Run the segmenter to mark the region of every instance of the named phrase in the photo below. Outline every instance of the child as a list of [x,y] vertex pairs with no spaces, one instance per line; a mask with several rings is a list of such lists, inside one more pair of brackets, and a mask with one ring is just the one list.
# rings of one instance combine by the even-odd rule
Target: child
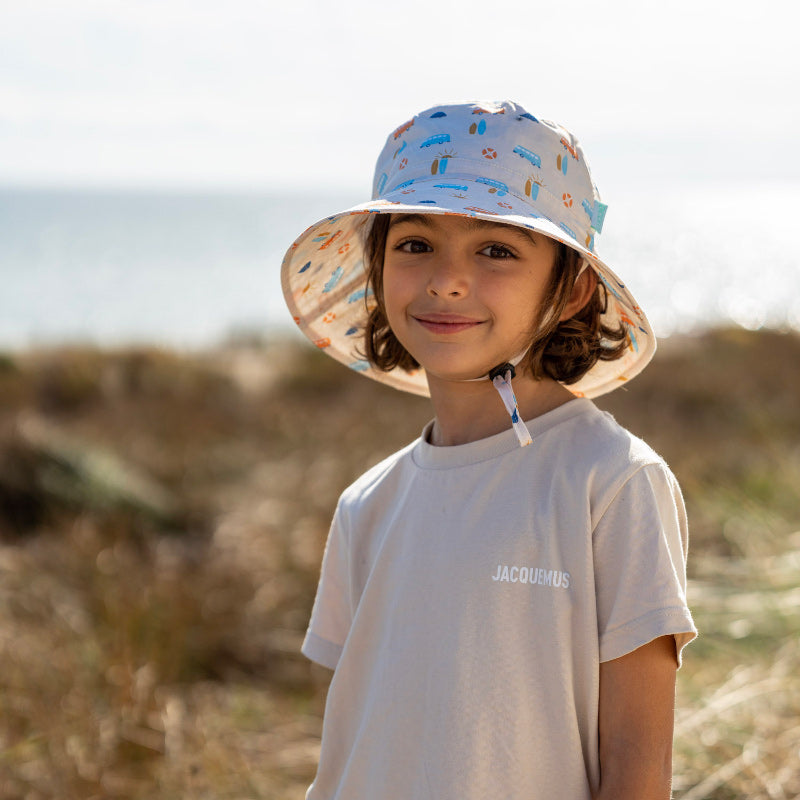
[[605,213],[578,142],[567,130],[507,103],[441,106],[422,112],[391,134],[378,160],[372,201],[314,224],[291,247],[283,263],[284,294],[300,328],[326,353],[375,379],[430,398],[436,415],[419,439],[370,470],[342,494],[334,517],[303,653],[334,671],[326,707],[318,774],[306,797],[313,800],[665,799],[669,797],[675,676],[682,649],[696,634],[685,599],[686,519],[678,485],[661,458],[586,399],[612,390],[643,369],[655,350],[654,334],[631,294],[593,250]]

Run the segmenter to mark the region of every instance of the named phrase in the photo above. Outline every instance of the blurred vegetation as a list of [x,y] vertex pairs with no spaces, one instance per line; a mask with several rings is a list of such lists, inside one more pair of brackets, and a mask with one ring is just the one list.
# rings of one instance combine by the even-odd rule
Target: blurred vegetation
[[[327,673],[299,656],[331,514],[340,491],[369,466],[417,436],[430,414],[428,403],[363,379],[314,350],[294,343],[242,341],[205,353],[185,355],[154,349],[101,350],[69,348],[0,356],[0,798],[301,798],[315,771]],[[674,795],[684,800],[800,797],[800,643],[800,409],[800,338],[795,334],[723,330],[664,343],[652,365],[628,386],[597,402],[663,454],[682,483],[692,524],[690,599],[702,637],[688,649],[679,677]]]

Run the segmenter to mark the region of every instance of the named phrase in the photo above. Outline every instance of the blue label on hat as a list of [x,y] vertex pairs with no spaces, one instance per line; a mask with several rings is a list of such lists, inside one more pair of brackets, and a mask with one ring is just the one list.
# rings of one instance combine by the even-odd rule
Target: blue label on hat
[[469,190],[467,185],[439,183],[441,184],[435,184],[434,188],[448,189],[464,191]]
[[602,232],[602,229],[606,213],[608,206],[605,204],[595,200],[593,209],[592,220],[593,226],[598,233]]

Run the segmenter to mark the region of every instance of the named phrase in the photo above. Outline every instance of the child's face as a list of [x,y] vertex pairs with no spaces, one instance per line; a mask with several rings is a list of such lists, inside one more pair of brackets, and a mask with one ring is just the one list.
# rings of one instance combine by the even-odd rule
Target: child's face
[[548,287],[558,248],[555,240],[519,227],[458,216],[428,215],[396,215],[388,231],[383,270],[383,295],[388,322],[398,340],[432,377],[461,381],[485,375],[494,366],[511,360],[529,345],[536,328],[541,302]]

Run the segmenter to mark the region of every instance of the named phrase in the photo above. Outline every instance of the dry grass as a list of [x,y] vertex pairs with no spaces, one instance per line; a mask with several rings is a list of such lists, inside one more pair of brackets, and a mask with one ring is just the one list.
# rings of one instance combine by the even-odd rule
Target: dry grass
[[[154,350],[111,352],[77,349],[0,357],[0,767],[0,798],[301,798],[314,771],[327,675],[298,656],[333,505],[341,489],[369,465],[416,436],[429,414],[427,403],[363,380],[309,349],[278,345],[230,348],[192,357]],[[688,650],[679,681],[674,795],[684,800],[800,797],[800,581],[798,577],[800,454],[800,341],[793,335],[723,331],[663,348],[655,363],[625,391],[615,393],[601,403],[664,454],[684,486],[693,528],[690,599],[703,636]]]

